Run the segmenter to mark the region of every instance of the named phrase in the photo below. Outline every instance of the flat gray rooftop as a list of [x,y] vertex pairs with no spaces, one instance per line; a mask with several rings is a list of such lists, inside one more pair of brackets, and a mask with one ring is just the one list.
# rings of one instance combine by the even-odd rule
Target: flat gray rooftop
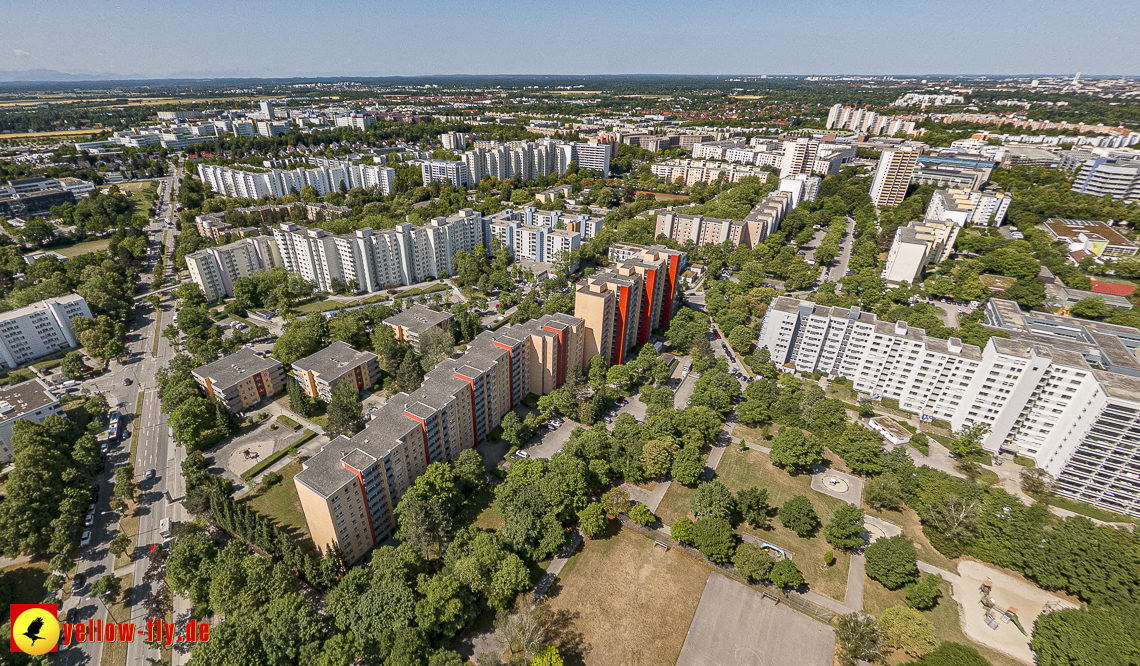
[[225,389],[254,374],[273,369],[281,365],[276,359],[267,357],[263,358],[251,349],[244,348],[213,363],[197,368],[192,372],[196,376],[209,379],[221,389]]
[[451,313],[434,311],[424,306],[417,304],[384,320],[384,325],[404,327],[418,334],[453,318]]
[[292,363],[293,370],[310,371],[315,373],[327,381],[331,380],[358,366],[378,358],[375,354],[365,351],[359,351],[342,341],[336,341],[327,347],[309,356]]

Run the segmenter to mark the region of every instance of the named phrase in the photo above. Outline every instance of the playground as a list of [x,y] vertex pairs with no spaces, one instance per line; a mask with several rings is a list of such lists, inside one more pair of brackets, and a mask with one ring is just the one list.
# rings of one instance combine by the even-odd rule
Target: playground
[[960,615],[963,632],[969,639],[1011,656],[1027,664],[1034,664],[1034,659],[1029,644],[1032,638],[1032,629],[1037,617],[1046,609],[1075,608],[1075,604],[1052,593],[1047,592],[1020,578],[974,561],[962,561],[958,568],[960,581],[953,581],[953,598],[962,606]]

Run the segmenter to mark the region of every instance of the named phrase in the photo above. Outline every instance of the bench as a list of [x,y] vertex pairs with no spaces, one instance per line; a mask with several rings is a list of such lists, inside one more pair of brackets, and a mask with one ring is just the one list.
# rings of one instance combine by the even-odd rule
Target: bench
[[659,540],[655,540],[655,546],[660,547],[667,551],[670,549],[670,546],[666,543]]

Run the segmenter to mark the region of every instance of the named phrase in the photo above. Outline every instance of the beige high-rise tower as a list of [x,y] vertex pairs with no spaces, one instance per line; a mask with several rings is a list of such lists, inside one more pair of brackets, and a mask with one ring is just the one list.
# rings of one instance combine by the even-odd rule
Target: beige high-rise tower
[[904,199],[920,153],[918,149],[883,150],[869,194],[875,207],[891,207],[900,205]]

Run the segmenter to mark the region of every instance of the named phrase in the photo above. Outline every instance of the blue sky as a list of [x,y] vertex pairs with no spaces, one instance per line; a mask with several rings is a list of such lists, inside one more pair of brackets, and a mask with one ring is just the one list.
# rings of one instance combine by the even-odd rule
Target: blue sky
[[900,74],[1031,73],[1140,74],[1140,7],[1135,0],[989,0],[985,1],[815,0],[602,1],[496,0],[473,2],[242,0],[175,1],[104,0],[0,0],[0,70],[53,69],[71,73],[140,75],[341,76],[451,74]]

